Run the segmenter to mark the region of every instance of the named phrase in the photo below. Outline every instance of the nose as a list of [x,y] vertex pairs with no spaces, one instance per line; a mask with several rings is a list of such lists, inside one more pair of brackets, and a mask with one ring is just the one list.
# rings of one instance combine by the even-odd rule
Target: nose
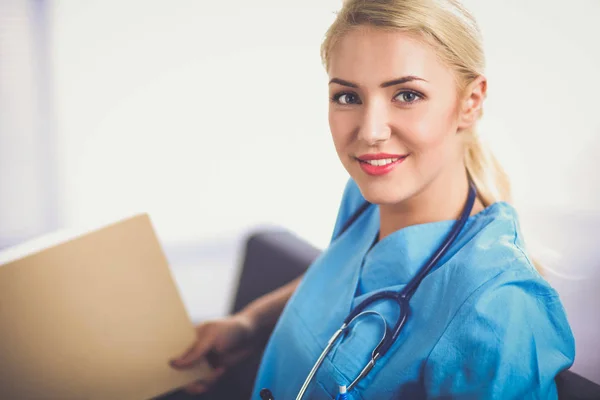
[[372,102],[363,108],[364,112],[361,119],[358,134],[358,139],[364,141],[369,145],[373,145],[390,139],[391,131],[389,117],[389,111],[385,105],[373,100]]

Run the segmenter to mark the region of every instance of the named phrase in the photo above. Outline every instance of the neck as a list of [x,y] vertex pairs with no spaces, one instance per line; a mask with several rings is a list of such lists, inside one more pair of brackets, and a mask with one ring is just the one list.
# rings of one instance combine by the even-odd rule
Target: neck
[[[459,218],[465,206],[468,195],[469,181],[466,170],[463,166],[453,173],[442,174],[431,182],[422,190],[401,203],[380,205],[380,229],[379,240],[394,232],[409,226],[427,223],[449,220],[455,220]],[[471,215],[478,213],[484,208],[482,203],[476,199]]]

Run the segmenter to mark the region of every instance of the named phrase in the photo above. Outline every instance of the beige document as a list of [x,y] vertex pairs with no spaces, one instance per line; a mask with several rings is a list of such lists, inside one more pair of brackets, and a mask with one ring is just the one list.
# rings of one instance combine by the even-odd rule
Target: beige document
[[78,399],[148,399],[173,390],[205,375],[210,367],[206,363],[186,371],[177,371],[168,366],[168,361],[183,352],[194,340],[195,332],[180,297],[148,215],[140,215],[67,239],[53,238],[23,245],[0,253],[0,399]]

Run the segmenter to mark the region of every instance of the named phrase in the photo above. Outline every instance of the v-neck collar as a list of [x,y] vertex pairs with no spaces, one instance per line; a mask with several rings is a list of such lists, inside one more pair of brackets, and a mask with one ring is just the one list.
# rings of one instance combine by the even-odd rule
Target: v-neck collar
[[335,252],[347,252],[350,254],[340,254],[339,259],[345,260],[343,264],[339,266],[337,279],[333,279],[330,289],[336,291],[340,294],[337,299],[338,307],[334,307],[336,314],[334,318],[342,320],[351,312],[353,305],[353,301],[360,278],[362,267],[368,253],[378,246],[374,242],[379,230],[379,207],[372,205],[332,244],[330,251]]
[[[373,211],[369,215],[364,227],[362,241],[367,250],[359,254],[362,258],[357,272],[356,283],[353,287],[353,307],[365,296],[384,289],[401,290],[425,265],[429,259],[445,239],[456,222],[455,220],[440,221],[409,226],[394,232],[380,240],[376,240],[380,227],[379,207],[372,207]],[[511,206],[503,202],[497,202],[487,207],[479,213],[469,217],[459,236],[446,255],[434,268],[435,269],[444,263],[448,256],[452,254],[462,237],[473,225],[477,221],[500,214],[514,214]]]

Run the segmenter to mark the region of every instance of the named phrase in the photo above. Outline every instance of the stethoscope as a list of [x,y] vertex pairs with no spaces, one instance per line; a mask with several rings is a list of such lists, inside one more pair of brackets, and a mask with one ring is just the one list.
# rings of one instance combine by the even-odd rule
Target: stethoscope
[[[426,263],[411,280],[400,292],[390,291],[379,292],[367,298],[354,308],[344,320],[342,325],[332,336],[308,375],[295,400],[301,400],[322,363],[339,338],[349,330],[355,320],[366,315],[375,315],[381,319],[384,327],[384,335],[372,352],[370,360],[347,388],[343,386],[345,392],[351,391],[361,379],[365,377],[373,368],[378,360],[384,356],[396,341],[410,313],[409,302],[421,282],[446,252],[459,235],[472,212],[476,196],[476,188],[470,180],[468,198],[460,216],[443,242]],[[382,315],[374,311],[366,310],[369,305],[382,300],[391,300],[397,303],[399,308],[399,315],[397,321],[391,332],[388,328],[385,320]],[[343,234],[372,204],[366,201],[352,216],[342,228],[336,238]],[[260,394],[263,399],[274,398],[268,389],[263,389]]]

